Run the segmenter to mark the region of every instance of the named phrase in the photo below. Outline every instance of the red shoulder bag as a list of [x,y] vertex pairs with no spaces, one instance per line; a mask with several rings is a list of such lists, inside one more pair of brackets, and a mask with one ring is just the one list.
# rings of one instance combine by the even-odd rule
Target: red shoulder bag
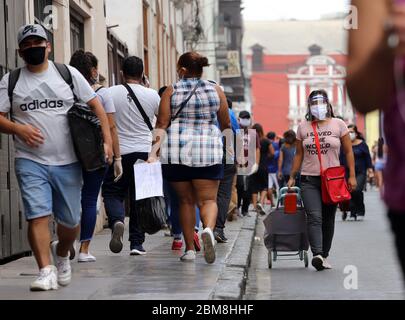
[[322,199],[325,204],[335,205],[349,201],[350,201],[351,197],[346,180],[345,175],[346,171],[344,166],[333,167],[323,170],[321,152],[319,137],[317,131],[316,122],[312,122],[312,126],[314,133],[318,156],[320,163],[321,177],[322,195]]

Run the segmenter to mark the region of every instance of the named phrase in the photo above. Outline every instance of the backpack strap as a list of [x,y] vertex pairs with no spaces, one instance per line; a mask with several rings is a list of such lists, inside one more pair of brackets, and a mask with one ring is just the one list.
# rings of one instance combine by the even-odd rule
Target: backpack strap
[[11,109],[9,110],[12,110],[13,99],[13,95],[15,88],[20,76],[21,72],[21,67],[10,72],[9,76],[8,85],[8,93]]
[[78,102],[78,99],[74,91],[74,87],[72,75],[69,69],[65,64],[55,63],[54,64],[55,66],[58,71],[63,79],[68,84],[72,91],[74,98],[75,102]]

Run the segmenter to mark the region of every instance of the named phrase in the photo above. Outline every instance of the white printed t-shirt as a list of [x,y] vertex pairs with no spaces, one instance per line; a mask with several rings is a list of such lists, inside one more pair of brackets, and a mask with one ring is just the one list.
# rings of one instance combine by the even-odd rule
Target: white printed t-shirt
[[[110,88],[109,91],[116,109],[115,118],[121,153],[123,155],[138,152],[148,153],[151,151],[152,139],[152,134],[137,107],[130,96],[126,88],[122,85],[118,85]],[[160,101],[160,98],[158,94],[155,90],[136,84],[129,84],[135,94],[153,126],[155,117],[158,113]]]
[[[12,110],[11,108],[8,93],[8,88],[9,74],[6,74],[0,82],[0,112],[7,113],[11,111],[13,121],[20,124],[29,124],[40,130],[44,138],[44,143],[37,148],[31,148],[16,136],[15,139],[15,150],[16,158],[22,158],[31,160],[44,165],[59,166],[71,164],[78,161],[74,149],[68,122],[67,112],[74,105],[74,97],[71,89],[59,73],[54,64],[50,60],[48,70],[41,73],[32,73],[25,67],[21,69],[21,74],[14,91]],[[72,67],[68,66],[72,76],[76,96],[82,102],[86,103],[98,96],[78,70]]]

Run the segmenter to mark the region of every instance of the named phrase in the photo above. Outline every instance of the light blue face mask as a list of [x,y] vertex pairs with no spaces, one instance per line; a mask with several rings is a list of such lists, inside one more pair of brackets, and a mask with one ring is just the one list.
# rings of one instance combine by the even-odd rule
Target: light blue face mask
[[313,105],[310,107],[311,113],[316,119],[321,120],[321,121],[326,119],[328,114],[328,105],[326,104],[320,104],[318,105]]
[[241,118],[240,121],[240,125],[245,128],[249,127],[251,124],[251,119],[245,119]]

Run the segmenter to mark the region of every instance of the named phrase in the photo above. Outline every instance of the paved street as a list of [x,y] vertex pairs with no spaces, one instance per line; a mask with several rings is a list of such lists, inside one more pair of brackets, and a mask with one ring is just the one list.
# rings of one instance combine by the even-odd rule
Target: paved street
[[92,244],[91,251],[97,258],[97,262],[88,264],[78,264],[76,260],[72,264],[74,269],[72,285],[55,291],[42,293],[29,293],[29,284],[35,277],[36,265],[32,257],[22,259],[0,267],[0,300],[6,299],[77,299],[81,300],[90,299],[132,299],[205,300],[210,299],[224,265],[226,258],[229,254],[243,223],[242,219],[227,225],[226,233],[229,238],[229,243],[217,245],[217,263],[208,266],[200,252],[195,263],[183,263],[178,260],[182,252],[171,251],[172,238],[164,236],[164,232],[146,238],[145,248],[148,253],[143,257],[129,256],[129,244],[126,240],[124,250],[116,256],[109,251],[108,246],[110,236],[107,230],[96,237]]
[[[267,263],[267,250],[263,243],[263,234],[264,230],[263,219],[259,219],[256,236],[260,237],[260,241],[255,241],[252,257],[252,263],[249,272],[245,299],[275,300],[296,299],[347,299],[351,300],[362,299],[403,299],[402,282],[397,264],[388,223],[383,205],[376,191],[366,192],[366,217],[364,221],[357,222],[351,221],[342,222],[340,211],[337,216],[336,231],[330,261],[334,269],[317,272],[311,266],[306,270],[302,261],[278,261],[273,264],[273,269],[269,271]],[[344,279],[348,275],[344,273],[344,267],[352,264],[358,268],[358,290],[345,290],[344,285]]]

